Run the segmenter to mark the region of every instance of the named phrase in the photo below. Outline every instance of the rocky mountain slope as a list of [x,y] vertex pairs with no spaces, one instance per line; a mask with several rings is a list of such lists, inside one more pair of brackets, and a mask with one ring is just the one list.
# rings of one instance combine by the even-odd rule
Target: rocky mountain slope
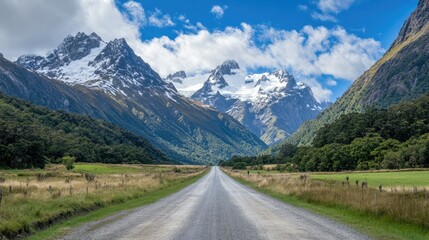
[[384,108],[394,104],[414,99],[423,95],[429,91],[429,0],[420,0],[417,8],[406,21],[397,38],[384,56],[367,71],[355,81],[352,85],[337,102],[323,112],[316,120],[307,122],[296,131],[286,142],[297,144],[310,144],[316,133],[323,125],[330,123],[337,119],[340,115],[352,112],[361,112],[368,108],[375,107],[380,107]]
[[214,107],[219,111],[227,113],[242,123],[248,129],[258,136],[267,144],[273,144],[282,140],[289,136],[305,121],[316,117],[322,110],[322,106],[314,97],[310,88],[302,83],[297,83],[294,77],[284,70],[279,70],[272,73],[267,73],[248,75],[240,69],[238,63],[232,60],[228,60],[206,75],[187,78],[185,72],[179,72],[168,77],[166,81],[170,82],[175,85],[179,92],[194,99]]
[[212,163],[235,154],[247,155],[256,153],[265,148],[265,144],[231,117],[178,94],[172,85],[165,82],[150,66],[137,56],[123,39],[116,39],[107,43],[94,33],[89,35],[80,32],[75,36],[69,36],[55,49],[44,56],[25,55],[19,58],[15,64],[0,58],[0,91],[51,108],[86,114],[98,118],[102,118],[144,137],[167,154],[173,160],[190,163]]

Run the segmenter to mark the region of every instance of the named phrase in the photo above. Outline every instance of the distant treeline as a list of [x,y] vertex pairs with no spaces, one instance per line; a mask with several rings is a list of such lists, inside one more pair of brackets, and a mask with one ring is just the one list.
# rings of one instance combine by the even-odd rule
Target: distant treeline
[[412,168],[429,167],[429,95],[416,100],[396,105],[386,109],[371,109],[363,113],[353,113],[342,116],[336,121],[321,128],[314,139],[312,147],[299,147],[288,144],[283,145],[279,153],[275,156],[241,157],[236,156],[226,162],[220,164],[231,166],[243,162],[249,165],[291,163],[301,171],[331,171],[354,170]]
[[89,117],[58,111],[53,111],[46,108],[34,106],[24,101],[9,97],[0,93],[0,168],[28,168],[39,167],[43,168],[45,164],[59,162],[63,156],[70,156],[75,157],[77,161],[86,162],[121,163],[170,163],[163,153],[156,149],[146,140],[129,132],[104,121],[93,119]]

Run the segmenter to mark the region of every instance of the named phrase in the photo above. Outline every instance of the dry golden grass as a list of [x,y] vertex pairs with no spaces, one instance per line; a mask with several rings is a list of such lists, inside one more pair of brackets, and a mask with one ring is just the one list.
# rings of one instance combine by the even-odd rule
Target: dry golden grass
[[320,203],[332,206],[343,206],[378,215],[379,216],[385,216],[397,221],[419,225],[425,227],[429,227],[429,192],[424,188],[410,190],[405,188],[394,191],[387,191],[376,188],[362,187],[361,181],[357,187],[355,182],[344,182],[311,180],[307,175],[293,174],[252,174],[248,175],[247,172],[235,171],[224,169],[231,176],[251,183],[260,188],[263,188],[278,193],[294,196],[302,200],[313,203]]
[[[54,165],[44,170],[12,170],[0,171],[0,177],[5,181],[0,181],[1,200],[0,207],[0,236],[11,238],[19,234],[31,232],[35,229],[51,224],[57,220],[82,212],[86,212],[90,210],[115,203],[121,203],[128,200],[144,196],[148,193],[194,177],[202,173],[205,169],[204,167],[186,166],[149,166],[137,165],[137,172],[135,166],[125,165],[109,165],[87,164],[83,173],[66,171],[62,165]],[[100,173],[99,168],[106,172],[123,172],[121,173],[107,174]],[[95,171],[97,174],[90,173]]]

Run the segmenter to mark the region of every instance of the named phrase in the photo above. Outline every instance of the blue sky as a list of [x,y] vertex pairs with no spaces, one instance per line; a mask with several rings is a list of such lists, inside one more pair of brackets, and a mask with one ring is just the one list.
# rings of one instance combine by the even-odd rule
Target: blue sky
[[[417,6],[418,0],[357,0],[346,10],[342,11],[336,15],[337,22],[323,21],[312,18],[311,13],[317,10],[317,1],[293,0],[275,0],[265,1],[255,0],[213,1],[189,0],[185,1],[169,0],[146,0],[142,1],[136,0],[148,11],[161,10],[163,13],[168,14],[174,19],[182,15],[194,22],[201,22],[209,29],[223,29],[228,26],[238,26],[243,22],[253,25],[257,25],[262,24],[272,26],[279,29],[300,29],[305,25],[334,27],[338,25],[342,26],[347,30],[361,37],[367,37],[376,39],[382,43],[382,47],[387,49],[396,37],[399,30],[409,15]],[[172,27],[162,28],[148,26],[142,29],[142,39],[149,39],[165,35],[173,38],[177,35],[176,30],[184,30],[180,24]],[[214,5],[222,6],[228,6],[222,18],[218,19],[213,16],[210,12]],[[308,7],[307,11],[300,10],[299,5],[304,5]],[[115,1],[119,9],[125,1]]]
[[19,1],[8,0],[0,2],[0,51],[8,58],[13,60],[23,54],[44,54],[58,46],[66,35],[81,32],[96,32],[106,41],[124,37],[137,54],[163,76],[183,69],[190,75],[196,75],[209,71],[228,59],[234,59],[249,73],[264,71],[271,71],[282,68],[294,74],[296,78],[310,86],[318,100],[335,100],[348,88],[353,81],[383,55],[395,38],[405,20],[417,5],[418,0],[272,0],[268,1],[252,0],[190,0],[186,1],[168,0],[86,0],[60,1],[43,0],[35,1]]

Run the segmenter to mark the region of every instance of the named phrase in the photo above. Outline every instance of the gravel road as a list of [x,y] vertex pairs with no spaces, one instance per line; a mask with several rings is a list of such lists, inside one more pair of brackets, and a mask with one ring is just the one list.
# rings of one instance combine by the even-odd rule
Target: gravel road
[[348,239],[370,239],[344,225],[289,205],[257,192],[237,182],[226,175],[217,167],[213,167],[209,173],[197,182],[178,192],[153,204],[116,214],[98,221],[88,223],[73,230],[60,239],[154,239],[158,240],[167,239],[199,240],[212,239],[232,240],[250,239],[254,240],[261,239],[337,239],[341,240]]

